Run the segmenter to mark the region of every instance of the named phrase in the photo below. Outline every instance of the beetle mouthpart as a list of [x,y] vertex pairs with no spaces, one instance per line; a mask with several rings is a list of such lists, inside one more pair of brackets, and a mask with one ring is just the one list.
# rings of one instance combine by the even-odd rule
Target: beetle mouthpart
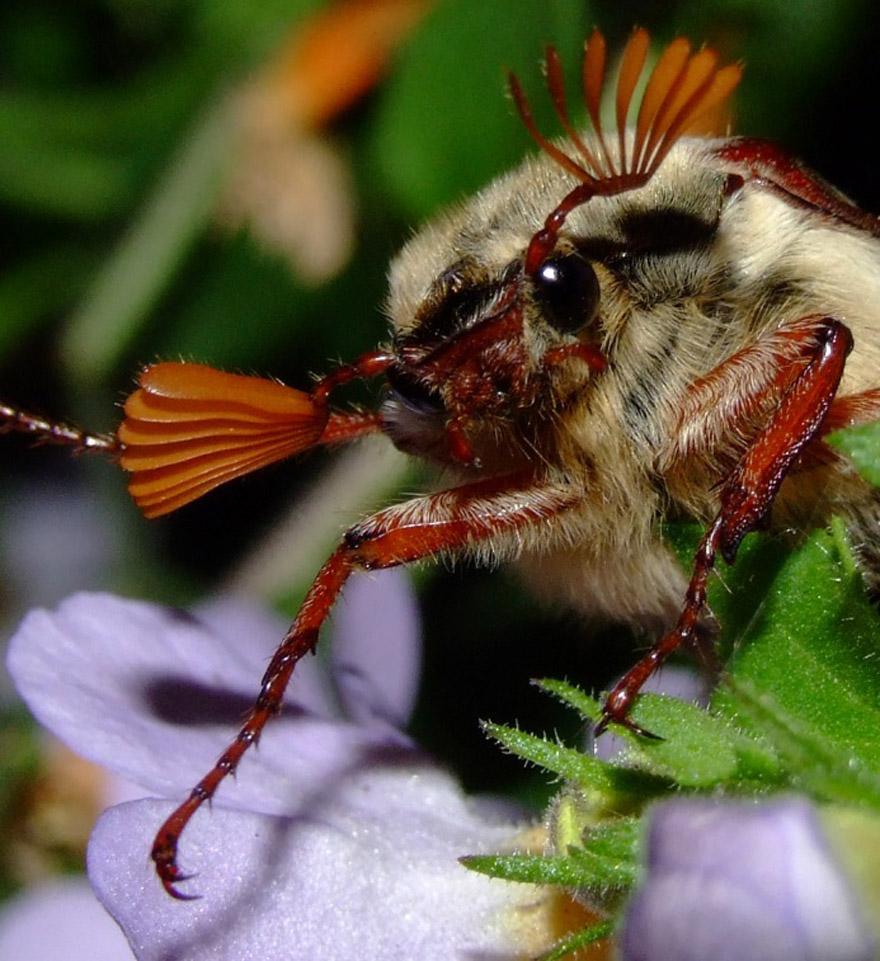
[[405,368],[393,364],[386,372],[386,378],[395,398],[401,402],[404,406],[417,413],[430,415],[442,413],[444,409],[444,401],[438,392]]

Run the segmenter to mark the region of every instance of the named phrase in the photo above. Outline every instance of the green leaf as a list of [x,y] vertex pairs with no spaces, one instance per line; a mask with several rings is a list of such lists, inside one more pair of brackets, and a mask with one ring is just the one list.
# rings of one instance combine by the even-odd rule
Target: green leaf
[[49,249],[7,270],[0,278],[0,360],[23,338],[31,334],[40,325],[51,321],[55,313],[65,309],[84,287],[85,279],[94,269],[95,253],[83,247],[62,246]]
[[280,42],[284,41],[289,31],[326,3],[321,0],[250,0],[246,4],[233,0],[198,0],[194,7],[197,17],[197,32],[208,39],[221,57],[232,58],[239,64],[251,65],[270,55]]
[[792,785],[819,800],[848,804],[870,805],[880,810],[880,774],[866,767],[861,759],[840,754],[836,749],[807,729],[796,719],[781,709],[770,692],[759,694],[751,684],[729,682],[735,696],[740,716],[749,719],[767,743],[771,745],[784,766],[789,771]]
[[566,853],[546,856],[525,854],[468,856],[460,860],[466,867],[487,875],[517,882],[554,885],[591,892],[600,897],[608,897],[609,892],[624,892],[631,888],[637,878],[640,825],[634,817],[610,819],[589,831],[582,845],[571,845]]
[[586,888],[598,883],[592,864],[567,856],[513,855],[496,855],[494,856],[467,856],[459,859],[464,866],[479,873],[505,880],[526,883],[556,885],[572,888]]
[[180,148],[138,217],[94,281],[64,335],[63,352],[73,376],[87,383],[100,380],[108,374],[160,296],[210,214],[229,157],[232,132],[231,117],[227,102],[220,101],[210,106]]
[[[385,265],[358,257],[333,282],[314,289],[298,284],[285,260],[261,250],[249,232],[242,231],[200,244],[180,285],[187,292],[164,313],[162,330],[148,330],[136,346],[151,356],[188,358],[234,370],[279,371],[279,357],[303,379],[307,370],[326,368],[328,356],[350,357],[370,348],[386,333],[386,326],[378,312],[364,307],[381,301],[385,286]],[[311,348],[313,356],[303,356]]]
[[[786,136],[788,140],[806,137],[800,106],[811,102],[818,90],[827,88],[828,64],[846,62],[852,55],[853,43],[866,9],[862,0],[807,0],[803,2],[788,0],[720,0],[709,5],[702,0],[686,0],[676,6],[675,27],[696,42],[734,38],[734,53],[743,58],[747,66],[741,94],[737,98],[737,130],[756,135]],[[779,37],[786,37],[786,43],[780,44]]]
[[[279,258],[261,253],[248,231],[241,230],[234,235],[214,238],[200,245],[183,277],[184,298],[170,306],[160,330],[148,329],[138,343],[159,357],[181,357],[223,368],[246,371],[259,370],[266,361],[266,347],[273,345],[273,334],[291,333],[305,326],[306,296],[296,287],[288,265]],[[196,283],[186,276],[192,271]]]
[[585,794],[593,796],[598,803],[610,807],[614,807],[627,799],[652,796],[663,791],[666,785],[660,779],[612,765],[579,751],[522,731],[502,725],[486,723],[484,729],[488,735],[496,740],[509,751],[524,759],[577,784]]
[[599,718],[601,711],[601,706],[598,700],[592,697],[573,685],[563,680],[547,678],[533,681],[534,685],[540,689],[552,695],[578,712],[583,719],[595,723]]
[[641,830],[640,821],[633,817],[620,817],[605,821],[589,830],[582,849],[597,857],[613,862],[625,862],[635,866],[638,860],[638,846]]
[[193,50],[184,57],[146,68],[127,84],[86,89],[0,89],[0,198],[19,208],[66,219],[97,222],[127,210],[143,190],[143,170],[152,171],[167,150],[167,146],[217,84],[217,69],[205,63],[202,50]]
[[770,751],[752,738],[738,730],[728,718],[722,719],[702,708],[671,697],[644,693],[639,697],[632,713],[633,718],[641,727],[658,735],[662,740],[649,740],[623,728],[619,733],[629,741],[624,763],[673,781],[682,787],[705,788],[739,780],[778,780],[780,775],[778,762]]
[[[21,834],[23,801],[31,790],[39,772],[42,741],[37,725],[21,705],[11,709],[7,708],[0,711],[0,830],[5,838],[9,839]],[[14,857],[10,857],[11,845],[7,842],[0,854],[0,899],[5,899],[19,887],[22,882],[20,866],[14,863]]]
[[[580,893],[594,903],[600,903],[611,911],[632,888],[639,874],[641,825],[637,818],[612,818],[589,831],[582,846],[570,845],[567,854],[547,856],[529,855],[473,856],[461,858],[461,863],[470,869],[489,876],[516,882],[559,886]],[[560,958],[579,948],[608,937],[613,932],[614,922],[609,921],[574,933],[562,939],[542,958]]]
[[789,556],[766,591],[764,599],[728,665],[732,682],[717,693],[713,704],[737,723],[748,721],[786,755],[791,773],[805,783],[811,779],[810,769],[825,770],[834,758],[840,762],[835,778],[851,770],[851,790],[871,804],[873,790],[859,787],[860,781],[880,776],[880,619],[865,595],[863,584],[841,535],[823,531],[812,534],[802,549]]
[[[673,781],[681,786],[703,788],[734,780],[778,780],[780,776],[778,761],[767,747],[740,731],[726,718],[720,718],[699,707],[671,697],[643,694],[638,699],[632,713],[636,723],[663,739],[656,741],[649,740],[621,726],[613,726],[614,731],[628,741],[630,746],[623,761],[627,765]],[[536,682],[538,686],[575,708],[586,719],[594,723],[599,718],[601,709],[599,702],[566,682],[549,679]]]
[[[710,582],[709,603],[722,628],[722,648],[733,652],[727,663],[731,681],[715,695],[712,707],[739,727],[747,726],[758,740],[739,741],[739,750],[753,746],[755,753],[743,756],[734,781],[748,776],[797,784],[819,797],[875,803],[875,776],[880,769],[880,670],[872,667],[880,658],[880,619],[868,601],[840,521],[834,521],[831,532],[817,531],[795,552],[787,548],[783,538],[751,534],[744,540],[738,560]],[[665,532],[668,540],[684,560],[690,557],[701,533],[697,525],[678,525]],[[635,716],[650,729],[637,707]]]
[[548,41],[556,42],[573,75],[580,64],[578,52],[588,28],[588,10],[582,0],[548,0],[540,4],[510,4],[510,0],[448,0],[437,5],[402,52],[386,90],[381,95],[371,154],[383,192],[393,197],[409,217],[421,219],[435,209],[483,186],[489,179],[518,162],[530,149],[531,142],[517,119],[505,93],[505,68],[515,70],[534,96],[536,112],[542,122],[549,114],[549,99],[542,87],[537,64]]
[[852,461],[861,475],[874,486],[880,486],[880,421],[835,432],[828,436],[827,442],[841,451]]
[[87,152],[53,152],[24,145],[8,145],[0,150],[0,201],[49,216],[91,221],[98,220],[118,211],[131,186],[129,175],[122,160]]
[[[718,624],[720,631],[718,642],[722,659],[726,659],[730,649],[752,625],[760,610],[767,592],[791,553],[792,543],[781,536],[751,533],[743,540],[734,565],[728,565],[719,557],[715,570],[708,583],[708,607]],[[686,573],[692,569],[695,552],[705,529],[702,525],[691,523],[666,524],[663,531],[663,538],[676,555]]]
[[606,939],[612,935],[615,926],[614,922],[609,921],[596,924],[567,936],[559,941],[550,951],[539,957],[536,961],[557,961],[578,950],[597,943]]

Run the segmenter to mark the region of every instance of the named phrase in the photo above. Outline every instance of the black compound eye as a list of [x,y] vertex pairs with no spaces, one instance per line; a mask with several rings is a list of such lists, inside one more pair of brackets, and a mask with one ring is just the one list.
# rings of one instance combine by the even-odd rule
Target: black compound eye
[[551,257],[542,263],[533,278],[536,299],[543,309],[546,321],[560,333],[576,334],[595,318],[599,305],[600,289],[596,274],[591,264],[578,253],[573,252],[563,256]]

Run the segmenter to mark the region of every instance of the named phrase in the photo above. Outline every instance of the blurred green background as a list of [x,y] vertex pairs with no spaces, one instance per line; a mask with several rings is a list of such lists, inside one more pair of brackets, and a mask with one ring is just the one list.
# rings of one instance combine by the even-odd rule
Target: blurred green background
[[[514,68],[546,118],[538,64],[544,42],[556,42],[572,76],[582,38],[597,24],[618,50],[634,23],[649,27],[658,43],[683,33],[747,64],[734,109],[736,131],[778,139],[868,209],[880,209],[880,194],[869,133],[875,115],[877,16],[867,0],[686,0],[659,3],[565,0],[439,0],[396,48],[377,86],[309,138],[330,151],[346,176],[323,187],[344,193],[355,211],[352,255],[337,273],[319,282],[262,237],[259,212],[233,218],[234,187],[246,164],[259,162],[262,139],[251,136],[244,92],[306,18],[327,5],[319,0],[54,0],[6,0],[0,20],[0,398],[100,430],[113,428],[139,365],[159,358],[196,360],[306,386],[308,373],[373,347],[385,334],[382,306],[388,260],[413,229],[439,208],[468,194],[532,148],[504,92],[504,67]],[[137,516],[119,471],[8,437],[0,450],[0,618],[5,636],[30,604],[49,604],[74,587],[102,587],[162,601],[185,603],[225,583],[334,460],[328,454],[277,467],[216,492],[169,518],[149,523]],[[563,612],[548,611],[527,599],[509,574],[432,570],[418,577],[425,620],[426,676],[413,731],[460,772],[470,790],[507,790],[540,799],[542,788],[481,737],[477,717],[572,733],[567,716],[527,687],[530,676],[557,675],[599,688],[631,661],[631,644],[613,631],[587,631]],[[28,822],[43,764],[33,727],[6,687],[0,736],[0,831],[21,834]],[[310,536],[289,545],[289,558],[268,556],[286,590],[266,590],[287,614],[349,515],[330,512],[316,519]],[[10,891],[46,870],[76,866],[80,853],[72,840],[29,865],[0,860],[0,889]],[[387,483],[374,473],[349,495],[364,510],[401,490],[425,487],[428,475],[389,468]],[[296,186],[281,179],[278,202],[297,210]],[[332,228],[337,212],[331,202],[320,222]]]

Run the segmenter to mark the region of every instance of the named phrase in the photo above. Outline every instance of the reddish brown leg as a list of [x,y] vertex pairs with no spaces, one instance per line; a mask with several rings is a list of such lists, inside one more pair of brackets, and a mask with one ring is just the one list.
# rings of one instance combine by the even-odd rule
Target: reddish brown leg
[[[377,350],[363,355],[351,364],[341,365],[320,379],[311,392],[312,400],[322,405],[326,405],[333,390],[337,387],[359,378],[369,378],[383,374],[393,362],[393,356],[388,352]],[[380,431],[382,426],[382,416],[376,412],[353,411],[344,413],[331,412],[326,426],[318,442],[322,445],[331,445],[348,442],[364,435]]]
[[671,653],[693,637],[706,599],[706,586],[718,552],[731,564],[743,537],[762,523],[785,476],[804,448],[821,430],[842,376],[846,357],[852,347],[851,333],[841,322],[826,318],[816,324],[814,332],[817,344],[813,357],[798,374],[785,392],[765,429],[751,445],[722,489],[720,511],[705,535],[698,549],[682,612],[677,623],[615,686],[607,697],[595,732],[600,735],[611,722],[622,724],[642,735],[651,736],[627,717],[640,689]]
[[35,442],[72,447],[78,453],[96,451],[109,454],[116,453],[120,447],[115,435],[90,433],[75,426],[58,421],[53,421],[0,402],[0,433],[17,432],[26,434],[33,438]]
[[856,394],[835,398],[819,433],[823,436],[835,430],[869,423],[880,419],[880,389],[875,389]]
[[678,460],[703,451],[716,451],[725,438],[748,429],[760,409],[766,406],[768,399],[779,398],[817,351],[817,333],[827,321],[822,316],[811,316],[767,334],[748,347],[734,354],[691,385],[681,405],[676,442],[667,455],[667,462]]
[[337,387],[359,378],[369,378],[383,374],[394,361],[394,356],[386,351],[377,350],[363,355],[351,364],[341,365],[320,379],[311,392],[311,396],[314,402],[322,404],[327,402],[331,392]]
[[468,421],[467,416],[457,416],[448,421],[446,425],[447,442],[450,455],[456,462],[464,466],[479,468],[481,465],[474,452],[466,433],[466,428]]
[[601,372],[607,368],[607,360],[598,348],[590,344],[578,343],[564,345],[551,348],[543,355],[542,361],[545,366],[554,366],[572,358],[578,358],[594,371]]
[[805,449],[792,469],[792,473],[818,466],[839,463],[844,457],[825,442],[827,435],[837,430],[866,424],[880,420],[880,389],[873,389],[861,393],[835,398],[819,431]]
[[307,594],[298,615],[272,659],[262,681],[261,692],[237,736],[206,775],[159,829],[151,852],[157,872],[167,892],[176,898],[188,898],[175,885],[186,878],[175,863],[180,835],[196,810],[213,796],[222,780],[233,773],[247,748],[257,741],[267,721],[280,710],[283,694],[297,662],[315,648],[320,629],[345,581],[354,570],[387,568],[445,552],[459,552],[475,544],[524,529],[574,505],[581,498],[577,490],[539,486],[531,476],[518,474],[462,486],[386,509],[348,530],[341,544],[320,571]]
[[381,414],[374,412],[355,411],[346,413],[332,412],[318,443],[322,445],[331,445],[349,442],[367,434],[379,432],[382,427],[382,418]]

